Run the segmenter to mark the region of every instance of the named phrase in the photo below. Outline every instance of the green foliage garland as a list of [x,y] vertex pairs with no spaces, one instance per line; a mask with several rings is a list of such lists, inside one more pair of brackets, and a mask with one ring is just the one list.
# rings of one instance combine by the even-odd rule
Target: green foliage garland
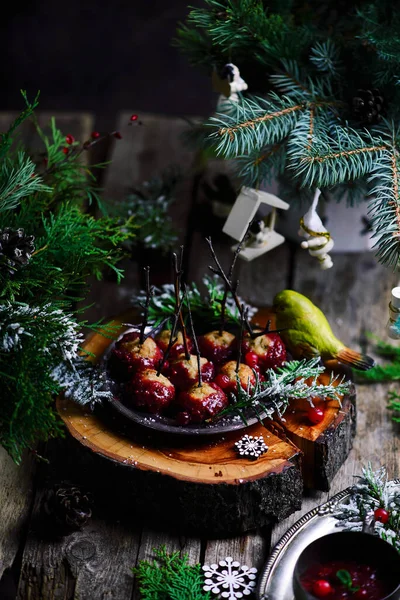
[[200,564],[192,565],[188,565],[188,555],[181,557],[179,552],[175,552],[171,554],[167,554],[165,546],[153,550],[156,558],[152,563],[144,560],[140,561],[138,567],[132,569],[139,583],[139,589],[142,600],[210,600],[210,594],[203,591],[204,579]]
[[[24,264],[17,263],[12,269],[0,267],[0,442],[16,462],[20,462],[25,448],[31,448],[39,441],[62,434],[62,427],[54,408],[54,398],[61,390],[81,404],[93,404],[107,396],[102,375],[93,364],[86,361],[80,347],[83,340],[81,330],[83,325],[88,326],[75,310],[78,301],[83,301],[87,294],[89,277],[94,276],[100,279],[105,268],[114,270],[119,280],[124,276],[117,263],[123,255],[122,245],[133,236],[132,221],[106,215],[106,206],[101,205],[102,217],[96,218],[85,209],[100,198],[93,175],[80,156],[90,143],[72,142],[67,146],[65,134],[58,130],[54,118],[50,124],[50,136],[45,135],[38,125],[34,113],[38,99],[30,104],[24,93],[27,107],[0,139],[0,231],[23,231],[28,236],[34,236],[35,251],[26,257]],[[27,117],[32,120],[43,143],[43,151],[37,156],[30,156],[28,148],[13,149],[17,128]],[[110,326],[107,333],[114,334]],[[90,326],[96,329],[100,324]]]

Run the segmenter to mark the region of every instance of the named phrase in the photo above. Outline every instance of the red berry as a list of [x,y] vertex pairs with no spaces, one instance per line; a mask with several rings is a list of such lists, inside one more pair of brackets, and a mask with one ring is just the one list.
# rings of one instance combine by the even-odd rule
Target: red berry
[[369,597],[369,593],[367,589],[365,588],[361,588],[355,592],[353,596],[354,600],[361,600],[366,599]]
[[312,589],[312,593],[319,598],[323,598],[329,595],[334,591],[331,585],[327,580],[322,579],[314,582]]
[[254,352],[250,351],[245,354],[245,362],[249,367],[253,368],[257,366],[258,364],[258,355]]
[[70,145],[71,144],[75,141],[74,135],[73,137],[71,134],[68,134],[65,139],[66,143]]
[[138,115],[136,114],[132,114],[130,118],[130,121],[134,122],[135,121],[138,119]]
[[66,154],[70,153],[69,152],[69,148],[68,147],[64,147],[63,149],[63,153]]
[[230,383],[230,379],[229,376],[221,373],[217,375],[214,381],[221,389],[224,389],[228,387]]
[[91,134],[92,139],[98,139],[100,137],[100,133],[97,131],[93,131]]
[[318,424],[322,422],[324,418],[324,412],[321,408],[315,407],[310,407],[308,411],[307,412],[307,416],[309,420],[312,424]]
[[374,516],[376,521],[378,521],[384,524],[387,523],[390,517],[390,513],[386,510],[383,508],[379,508],[374,511]]
[[113,134],[113,136],[117,139],[122,139],[122,136],[120,132],[119,131],[115,131]]

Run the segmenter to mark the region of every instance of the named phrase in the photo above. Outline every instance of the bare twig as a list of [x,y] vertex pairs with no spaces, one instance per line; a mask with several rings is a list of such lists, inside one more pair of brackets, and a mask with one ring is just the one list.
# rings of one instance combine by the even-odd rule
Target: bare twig
[[[201,359],[201,356],[197,341],[190,307],[190,303],[189,296],[187,296],[188,311],[190,327],[196,354],[198,367],[198,387],[202,387]],[[186,285],[184,288],[186,295]]]
[[150,287],[150,281],[149,279],[150,267],[148,266],[144,268],[145,274],[145,288],[146,298],[145,303],[142,307],[144,312],[143,313],[143,320],[140,329],[140,336],[139,340],[141,346],[145,340],[145,329],[147,325],[148,321],[149,307],[152,295],[153,295],[154,291],[153,287]]
[[185,300],[186,294],[186,289],[183,294],[182,298],[178,305],[174,318],[172,325],[170,337],[168,345],[165,351],[162,359],[159,363],[157,371],[157,376],[160,375],[162,369],[170,353],[172,346],[176,342],[175,334],[180,316],[181,310]]
[[[176,303],[176,309],[177,309],[179,302],[182,272],[183,254],[183,246],[180,246],[180,252],[179,261],[176,253],[173,253],[172,258],[173,258],[174,280],[174,284]],[[190,353],[188,347],[186,327],[184,321],[183,315],[181,309],[179,312],[179,319],[183,340],[186,361],[190,358]]]
[[240,332],[238,350],[237,360],[236,367],[236,373],[240,372],[239,371],[241,361],[242,347],[243,338],[244,332],[244,328],[247,317],[248,309],[246,308],[242,305],[242,309],[240,327]]

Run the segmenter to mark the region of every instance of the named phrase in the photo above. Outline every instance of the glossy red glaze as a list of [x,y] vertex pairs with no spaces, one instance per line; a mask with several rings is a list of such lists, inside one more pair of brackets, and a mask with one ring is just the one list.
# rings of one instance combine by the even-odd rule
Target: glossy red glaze
[[269,368],[275,368],[280,366],[287,360],[286,349],[282,340],[277,333],[267,334],[261,335],[253,339],[248,334],[243,338],[242,345],[242,352],[244,356],[249,352],[253,352],[258,357],[258,364],[261,369],[265,370]]
[[[191,358],[187,360],[184,358],[178,359],[170,363],[168,370],[164,373],[178,389],[186,389],[198,382],[198,374],[197,357],[191,354]],[[206,361],[201,365],[202,382],[209,382],[213,380],[215,375],[215,368],[212,362]]]
[[132,404],[136,407],[146,412],[153,414],[159,414],[169,406],[174,399],[175,395],[175,388],[165,377],[156,375],[156,370],[148,369],[135,374],[131,381],[125,385],[125,397],[126,401]]
[[217,365],[224,363],[234,356],[236,346],[236,338],[228,332],[223,332],[220,335],[218,331],[213,331],[198,337],[198,345],[202,356],[203,356]]
[[249,366],[242,363],[239,364],[239,371],[236,372],[237,365],[236,361],[230,361],[221,367],[219,377],[221,376],[228,377],[229,381],[224,384],[223,389],[228,393],[237,394],[237,377],[238,375],[242,389],[247,389],[248,385],[254,386],[256,381],[254,373]]
[[218,414],[222,410],[228,406],[228,400],[226,395],[222,389],[212,381],[211,383],[205,383],[200,387],[194,385],[189,389],[180,393],[177,398],[176,403],[184,414],[188,415],[189,421],[185,422],[199,423]]
[[129,376],[135,372],[147,368],[157,368],[164,355],[152,338],[148,337],[141,347],[139,343],[140,333],[136,331],[129,333],[124,336],[116,343],[112,353],[112,372],[114,375],[119,363],[119,369],[121,377],[128,375]]
[[[185,349],[183,341],[182,335],[180,331],[177,337],[177,341],[172,345],[170,351],[168,355],[168,361],[172,361],[177,359],[181,357],[185,353]],[[170,334],[170,330],[163,330],[155,337],[155,341],[163,353],[165,353],[169,344]],[[192,352],[194,345],[192,340],[188,335],[187,340],[187,344],[189,352]]]

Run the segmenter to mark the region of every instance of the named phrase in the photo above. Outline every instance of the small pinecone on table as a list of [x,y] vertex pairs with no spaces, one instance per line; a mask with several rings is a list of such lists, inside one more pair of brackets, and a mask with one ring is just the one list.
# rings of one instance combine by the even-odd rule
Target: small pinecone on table
[[379,89],[375,88],[371,90],[358,89],[356,96],[352,99],[352,107],[354,116],[363,124],[375,124],[379,123],[384,115],[385,101]]
[[13,229],[8,227],[1,230],[0,228],[0,271],[4,270],[8,271],[11,275],[22,266],[26,265],[29,261],[35,249],[34,243],[34,236],[25,234],[23,228]]
[[92,505],[93,503],[91,495],[77,486],[66,483],[62,483],[46,490],[45,494],[42,501],[41,511],[47,522],[47,524],[53,528],[56,535],[67,535],[79,530],[87,524],[92,514]]

